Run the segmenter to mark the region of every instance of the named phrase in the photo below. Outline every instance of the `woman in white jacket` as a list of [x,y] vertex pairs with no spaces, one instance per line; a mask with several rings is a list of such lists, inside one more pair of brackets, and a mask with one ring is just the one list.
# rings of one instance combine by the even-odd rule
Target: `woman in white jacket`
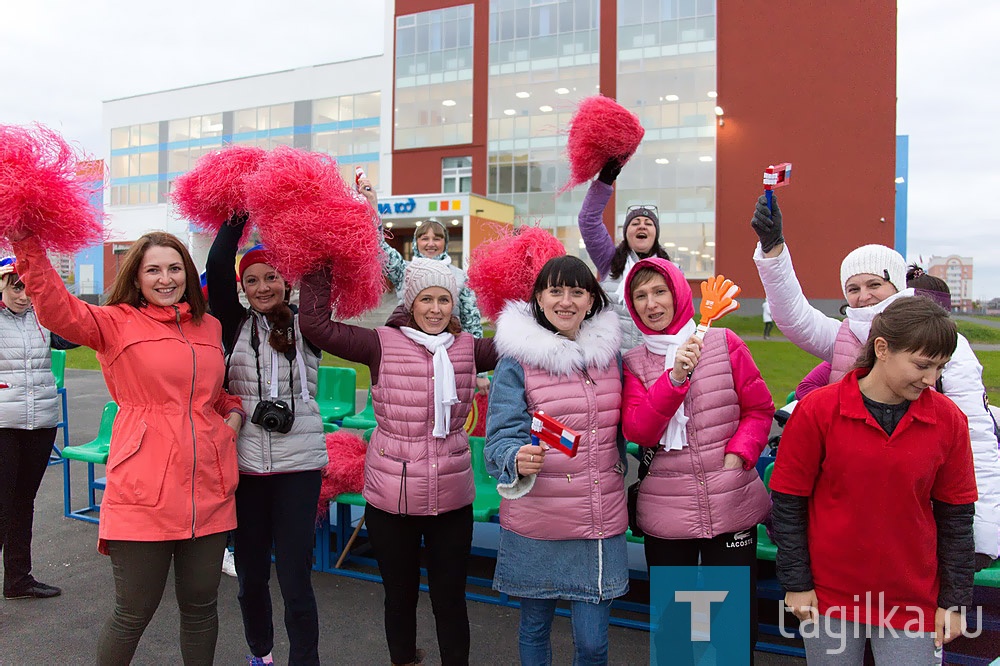
[[[797,279],[782,231],[782,215],[775,195],[771,208],[761,195],[751,223],[760,240],[753,255],[775,323],[785,336],[800,348],[832,364],[831,383],[839,380],[851,368],[868,336],[872,319],[897,298],[912,296],[914,290],[905,288],[906,264],[902,256],[892,249],[879,245],[862,246],[848,254],[841,265],[841,283],[848,305],[844,322],[827,316],[809,304]],[[957,347],[942,375],[940,388],[968,417],[979,497],[975,507],[974,529],[977,571],[990,565],[1000,550],[1000,460],[994,424],[986,405],[981,366],[966,338],[959,334]]]

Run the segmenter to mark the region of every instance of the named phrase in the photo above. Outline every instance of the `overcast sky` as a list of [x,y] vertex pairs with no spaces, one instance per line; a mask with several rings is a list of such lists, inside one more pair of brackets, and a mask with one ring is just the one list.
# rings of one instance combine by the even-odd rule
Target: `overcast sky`
[[[41,122],[54,128],[92,154],[102,154],[101,101],[109,99],[375,54],[382,51],[384,4],[382,0],[285,0],[281,2],[180,0],[156,4],[122,0],[6,0],[0,23],[0,123]],[[954,253],[975,258],[975,297],[1000,296],[1000,209],[994,197],[1000,194],[1000,85],[1000,53],[995,32],[1000,23],[1000,3],[984,0],[898,0],[898,133],[910,135],[908,259]]]

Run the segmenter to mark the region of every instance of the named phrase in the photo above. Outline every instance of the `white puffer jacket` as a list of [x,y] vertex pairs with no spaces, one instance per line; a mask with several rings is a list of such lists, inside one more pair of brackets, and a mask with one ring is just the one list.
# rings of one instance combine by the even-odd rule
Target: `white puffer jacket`
[[0,428],[31,430],[54,427],[58,423],[61,413],[61,407],[51,368],[51,333],[39,324],[32,307],[20,314],[14,314],[6,307],[0,307],[0,372],[0,390]]

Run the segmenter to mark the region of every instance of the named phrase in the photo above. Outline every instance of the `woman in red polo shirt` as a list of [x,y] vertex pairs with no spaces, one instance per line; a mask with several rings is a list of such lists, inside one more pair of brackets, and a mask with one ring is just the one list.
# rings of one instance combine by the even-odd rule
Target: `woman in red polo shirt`
[[841,382],[818,389],[800,402],[784,431],[771,483],[778,578],[786,592],[785,602],[800,620],[809,664],[862,664],[866,638],[871,640],[876,663],[934,663],[935,651],[965,628],[960,613],[947,610],[971,606],[974,568],[973,517],[977,494],[967,419],[952,401],[932,389],[956,346],[957,329],[944,310],[925,297],[898,300],[874,319],[868,341],[856,367]]

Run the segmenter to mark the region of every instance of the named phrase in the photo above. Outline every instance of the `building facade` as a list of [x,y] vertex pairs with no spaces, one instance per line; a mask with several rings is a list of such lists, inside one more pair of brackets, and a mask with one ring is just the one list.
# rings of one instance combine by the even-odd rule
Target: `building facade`
[[[347,176],[360,164],[374,181],[382,199],[471,194],[510,206],[517,220],[550,228],[571,253],[587,258],[575,221],[587,187],[558,194],[570,175],[564,154],[569,120],[582,98],[599,93],[612,97],[639,116],[646,131],[642,145],[621,173],[604,221],[617,242],[626,210],[637,203],[658,207],[661,243],[693,281],[721,272],[739,282],[749,298],[763,296],[752,260],[755,237],[748,223],[766,165],[791,160],[796,178],[780,192],[787,238],[806,294],[818,304],[834,307],[843,299],[836,278],[842,256],[858,245],[875,242],[893,246],[895,218],[895,2],[874,0],[849,11],[837,3],[806,0],[779,7],[761,0],[717,4],[715,0],[386,0],[384,55],[105,102],[104,122],[109,141],[110,188],[106,201],[115,232],[125,241],[152,227],[188,235],[197,260],[210,243],[175,216],[168,202],[172,183],[202,155],[227,143],[294,146],[334,155]],[[477,213],[465,210],[459,229],[465,258]],[[395,221],[402,238],[415,221],[405,217]]]
[[951,295],[952,310],[958,312],[969,312],[973,310],[973,257],[949,256],[930,256],[926,272],[945,281],[948,285]]

